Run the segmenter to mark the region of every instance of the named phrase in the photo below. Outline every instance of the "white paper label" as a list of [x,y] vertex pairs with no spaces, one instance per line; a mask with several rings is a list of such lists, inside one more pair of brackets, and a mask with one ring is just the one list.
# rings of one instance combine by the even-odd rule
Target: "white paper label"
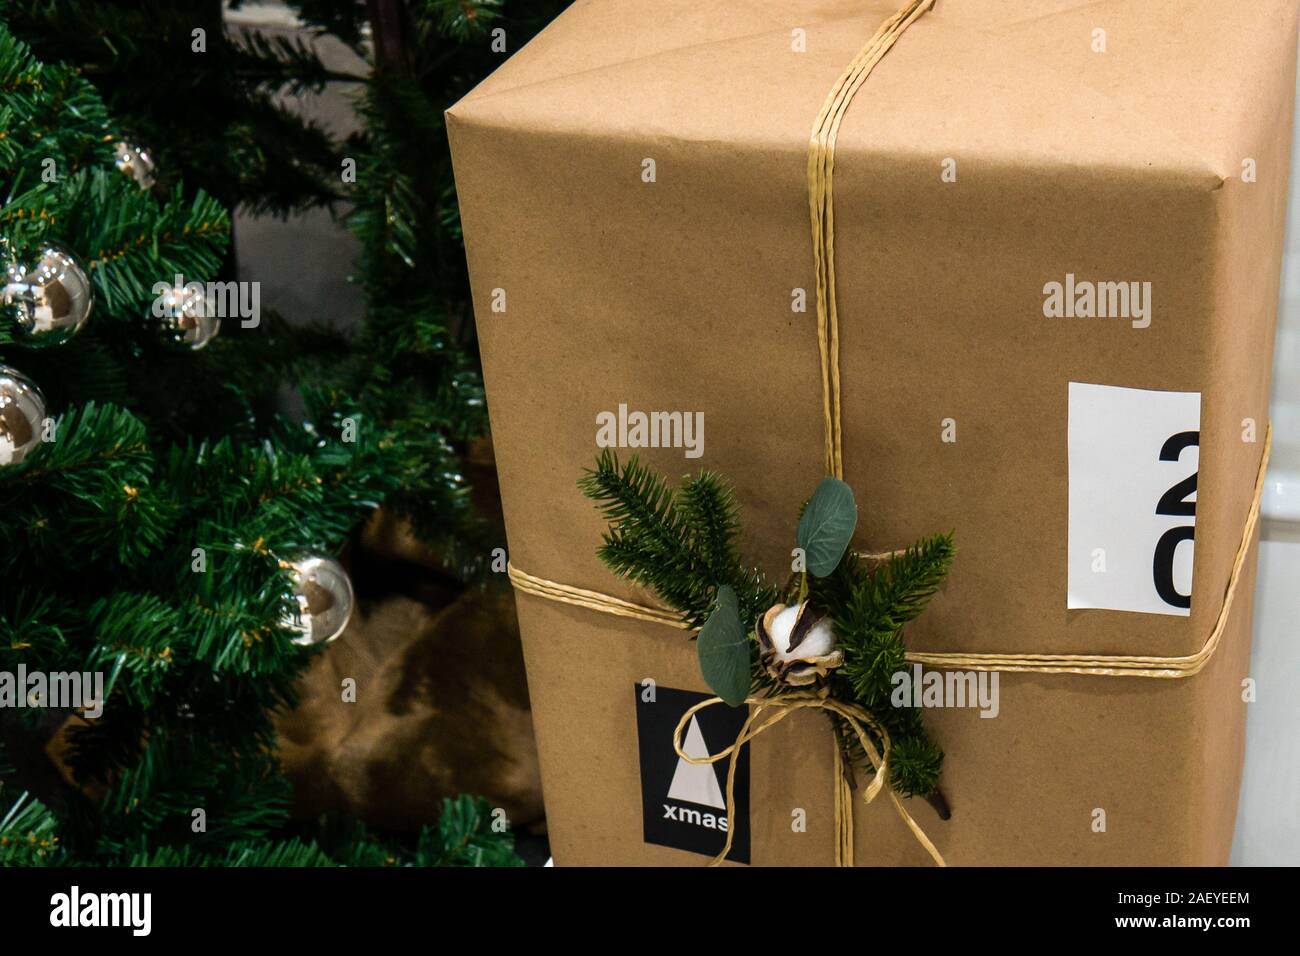
[[1069,386],[1068,431],[1069,501],[1068,544],[1068,608],[1096,608],[1188,616],[1191,604],[1199,437],[1200,393],[1147,390],[1071,382]]

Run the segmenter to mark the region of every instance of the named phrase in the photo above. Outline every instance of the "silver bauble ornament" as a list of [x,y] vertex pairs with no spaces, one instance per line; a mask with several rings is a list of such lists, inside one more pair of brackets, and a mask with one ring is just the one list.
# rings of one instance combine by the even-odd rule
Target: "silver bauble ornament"
[[133,179],[141,189],[150,190],[156,182],[156,167],[149,151],[143,147],[121,140],[114,145],[114,159],[116,168]]
[[354,605],[354,595],[350,578],[342,566],[330,557],[318,555],[305,555],[282,563],[291,573],[293,584],[293,596],[298,608],[282,622],[283,626],[297,634],[292,643],[300,645],[313,645],[331,642],[340,636],[348,624]]
[[41,392],[34,383],[21,373],[9,367],[0,365],[0,466],[19,463],[40,443],[42,423],[46,417],[46,404]]
[[71,252],[50,243],[41,249],[35,264],[29,267],[10,262],[5,269],[3,289],[0,293],[0,302],[11,309],[23,336],[23,344],[37,346],[59,345],[72,338],[88,320],[93,308],[93,287],[86,271]]
[[203,287],[197,283],[175,286],[162,293],[157,299],[153,310],[158,322],[159,333],[165,344],[181,349],[196,351],[205,347],[218,333],[221,323]]

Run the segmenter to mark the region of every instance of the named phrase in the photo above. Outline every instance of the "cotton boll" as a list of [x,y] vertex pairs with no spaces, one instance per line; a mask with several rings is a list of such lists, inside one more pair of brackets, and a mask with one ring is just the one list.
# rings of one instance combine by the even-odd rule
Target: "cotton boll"
[[796,622],[803,605],[794,605],[786,608],[775,616],[771,624],[770,633],[777,661],[804,660],[820,657],[830,654],[835,646],[835,638],[829,616],[825,616],[815,624],[793,652],[789,652],[789,643]]
[[755,623],[755,638],[760,648],[760,663],[768,675],[777,683],[792,686],[812,685],[826,678],[831,670],[843,664],[843,654],[835,648],[835,637],[829,616],[815,607],[805,610],[805,624],[809,626],[803,638],[792,650],[790,644],[803,604],[793,607],[777,604],[772,607]]

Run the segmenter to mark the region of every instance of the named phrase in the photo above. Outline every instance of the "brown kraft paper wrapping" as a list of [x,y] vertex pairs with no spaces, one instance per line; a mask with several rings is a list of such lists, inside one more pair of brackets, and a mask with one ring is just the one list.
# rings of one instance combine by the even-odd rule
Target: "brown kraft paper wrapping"
[[[959,555],[946,585],[906,634],[911,651],[1185,656],[1201,648],[1218,615],[1254,485],[1262,444],[1242,441],[1242,419],[1266,422],[1294,93],[1297,6],[1290,0],[1262,0],[1225,10],[1218,0],[1110,2],[939,0],[878,65],[849,108],[836,149],[835,208],[845,474],[861,506],[856,546],[877,551],[954,528]],[[809,129],[833,81],[897,4],[894,0],[739,0],[702,6],[688,1],[582,0],[447,113],[512,562],[530,574],[648,604],[656,600],[606,570],[595,555],[604,524],[574,483],[596,455],[596,414],[628,408],[704,413],[704,456],[688,460],[680,447],[634,451],[673,478],[706,466],[729,476],[742,503],[747,558],[784,581],[798,505],[824,473],[821,398],[805,174]],[[981,720],[976,709],[928,709],[926,723],[946,754],[941,784],[954,815],[945,822],[919,798],[905,804],[951,864],[1226,864],[1242,760],[1254,548],[1224,636],[1208,667],[1186,680],[1003,673],[999,716]],[[643,842],[634,682],[706,691],[686,633],[519,594],[518,604],[554,859],[558,865],[702,865],[708,857]],[[1188,617],[1066,607],[1068,382],[1202,393],[1194,600]],[[798,713],[750,746],[752,863],[829,865],[833,853],[831,739],[820,715]],[[1119,319],[1045,318],[1042,287],[1067,275],[1151,282],[1152,324],[1140,330]],[[855,813],[858,863],[913,866],[929,860],[883,798]],[[791,311],[794,288],[808,289],[808,312]],[[940,421],[956,420],[958,441],[940,441]],[[807,832],[792,831],[792,810],[806,811]],[[794,29],[806,31],[806,51],[791,50]],[[956,182],[941,180],[944,160],[956,161]],[[1105,809],[1106,832],[1093,832],[1094,809]],[[643,160],[655,160],[655,182],[643,181]]]

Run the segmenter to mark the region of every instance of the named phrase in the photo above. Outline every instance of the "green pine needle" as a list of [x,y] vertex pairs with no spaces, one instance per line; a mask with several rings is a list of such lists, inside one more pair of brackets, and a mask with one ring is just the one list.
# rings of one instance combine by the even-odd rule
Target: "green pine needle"
[[737,593],[741,622],[750,629],[758,615],[776,600],[776,590],[765,584],[760,573],[742,563],[736,540],[739,534],[738,506],[732,488],[716,474],[704,471],[684,481],[680,493],[674,495],[664,478],[634,457],[621,466],[614,452],[606,450],[578,484],[583,493],[595,501],[609,524],[599,555],[611,570],[655,591],[665,602],[678,611],[693,628],[701,627],[712,609],[718,586],[730,585]]

